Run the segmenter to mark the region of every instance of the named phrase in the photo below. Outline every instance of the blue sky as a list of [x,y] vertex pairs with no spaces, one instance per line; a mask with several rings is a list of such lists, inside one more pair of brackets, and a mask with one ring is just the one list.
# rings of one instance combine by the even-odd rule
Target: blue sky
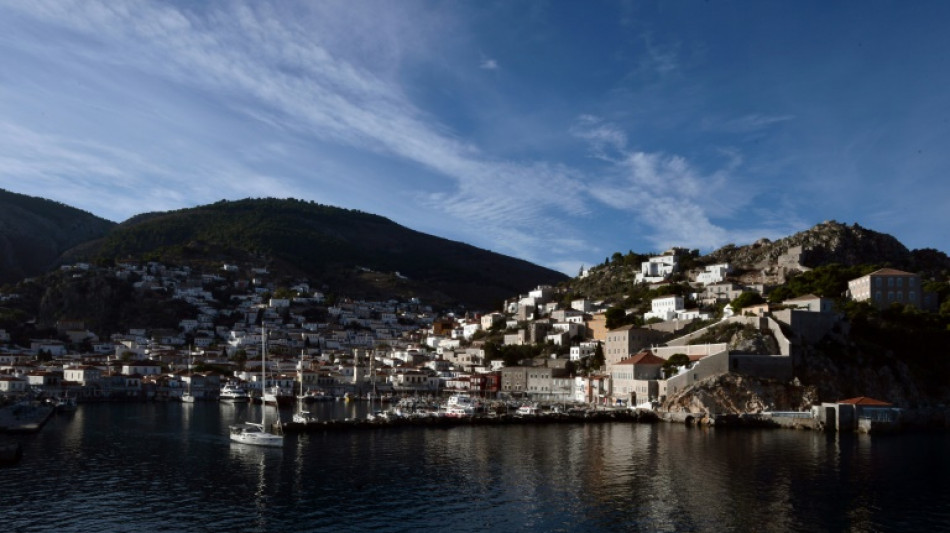
[[252,197],[294,197],[383,215],[407,227],[532,261],[571,274],[618,251],[661,251],[675,245],[710,251],[722,245],[786,236],[831,218],[892,234],[911,248],[950,248],[950,2],[607,2],[227,1],[185,2],[0,0],[0,188],[56,200],[118,222],[139,213]]

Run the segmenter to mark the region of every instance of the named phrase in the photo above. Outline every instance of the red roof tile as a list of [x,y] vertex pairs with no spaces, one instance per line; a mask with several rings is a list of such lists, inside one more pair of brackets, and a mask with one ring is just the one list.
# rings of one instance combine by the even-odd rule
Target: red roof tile
[[908,276],[917,275],[912,273],[899,270],[891,268],[883,268],[868,274],[871,275],[903,275]]
[[616,364],[625,364],[634,365],[638,364],[651,365],[662,365],[667,361],[655,355],[650,351],[648,350],[644,350],[631,357],[621,361]]
[[876,406],[889,407],[893,404],[867,397],[862,396],[860,397],[852,398],[850,399],[840,400],[836,403],[843,404],[848,404],[868,406]]

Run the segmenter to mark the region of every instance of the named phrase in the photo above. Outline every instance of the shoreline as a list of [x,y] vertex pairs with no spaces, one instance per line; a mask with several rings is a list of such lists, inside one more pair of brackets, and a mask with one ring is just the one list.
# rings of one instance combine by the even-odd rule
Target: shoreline
[[654,412],[645,410],[607,410],[586,412],[582,414],[560,413],[520,416],[514,415],[451,417],[447,416],[431,417],[413,417],[378,420],[354,419],[312,421],[307,423],[291,422],[281,424],[282,429],[288,433],[307,433],[326,430],[375,429],[404,427],[447,428],[470,426],[496,426],[542,424],[562,424],[623,422],[636,423],[656,423],[660,419]]

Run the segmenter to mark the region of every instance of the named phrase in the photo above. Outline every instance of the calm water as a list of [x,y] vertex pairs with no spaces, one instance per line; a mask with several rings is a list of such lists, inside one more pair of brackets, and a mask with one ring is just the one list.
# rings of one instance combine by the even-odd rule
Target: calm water
[[[332,432],[288,437],[283,450],[270,450],[229,444],[226,425],[259,412],[257,406],[162,404],[82,405],[77,413],[56,415],[39,434],[21,437],[27,452],[19,466],[0,470],[0,526],[5,531],[573,531],[950,531],[950,437],[945,435],[835,436],[787,430],[708,430],[672,425],[569,425],[432,429],[410,428]],[[362,406],[325,404],[320,409],[366,409]]]

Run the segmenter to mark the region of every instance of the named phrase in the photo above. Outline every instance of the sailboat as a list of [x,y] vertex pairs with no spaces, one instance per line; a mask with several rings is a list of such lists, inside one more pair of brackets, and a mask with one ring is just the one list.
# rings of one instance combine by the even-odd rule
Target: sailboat
[[[230,425],[230,440],[235,442],[260,446],[277,447],[282,447],[284,438],[282,434],[273,432],[273,430],[267,426],[266,421],[267,404],[261,404],[261,423],[247,421],[242,424]],[[265,380],[266,354],[266,330],[262,327],[262,353],[261,382],[263,387]]]
[[184,403],[194,403],[196,399],[192,392],[192,385],[194,378],[194,358],[192,355],[191,364],[189,370],[189,374],[188,385],[186,391],[182,395],[180,400]]
[[297,366],[297,372],[299,377],[301,394],[298,397],[298,411],[293,415],[292,420],[295,423],[307,424],[312,420],[312,416],[310,412],[303,409],[303,407],[305,396],[303,393],[303,372],[302,357]]

